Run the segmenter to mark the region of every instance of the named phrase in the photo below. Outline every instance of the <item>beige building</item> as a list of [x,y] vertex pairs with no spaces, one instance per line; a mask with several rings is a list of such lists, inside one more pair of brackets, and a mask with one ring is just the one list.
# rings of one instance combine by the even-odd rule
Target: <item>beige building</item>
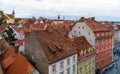
[[14,24],[15,20],[15,18],[14,14],[6,14],[5,13],[4,18],[7,24]]

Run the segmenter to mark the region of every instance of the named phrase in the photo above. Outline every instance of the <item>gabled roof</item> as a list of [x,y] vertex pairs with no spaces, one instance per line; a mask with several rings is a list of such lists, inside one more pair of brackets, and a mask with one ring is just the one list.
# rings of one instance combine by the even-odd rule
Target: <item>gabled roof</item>
[[12,46],[10,46],[5,53],[2,58],[2,63],[5,70],[6,74],[28,74],[34,72],[36,69],[29,63],[27,59],[18,52],[18,54],[17,52],[15,56],[15,48]]
[[1,26],[0,24],[0,34],[2,34],[5,30],[7,26],[6,24],[2,24]]
[[15,16],[12,14],[5,14],[4,17],[4,19],[8,20],[9,19],[15,19]]
[[66,38],[58,32],[56,31],[52,32],[44,31],[33,31],[33,32],[37,38],[38,42],[39,40],[40,46],[41,46],[43,51],[44,51],[44,55],[45,54],[47,58],[49,63],[51,63],[58,60],[66,57],[76,53],[76,49],[75,48],[72,44],[72,42],[68,41],[70,40]]
[[1,65],[0,66],[0,74],[3,74],[3,71]]
[[85,18],[83,17],[79,20],[86,23],[93,31],[94,32],[98,32],[109,31],[111,30],[105,27],[104,26],[102,23],[96,22],[95,18],[93,17],[89,18]]
[[84,36],[79,36],[81,37],[75,37],[70,39],[70,41],[74,43],[74,47],[75,46],[78,53],[78,57],[80,57],[80,56],[79,52],[82,51],[86,50],[86,54],[89,54],[88,49],[93,47],[92,46],[92,45],[89,44],[89,43]]
[[34,71],[35,69],[26,59],[26,58],[19,53],[15,56],[15,59],[11,66],[7,69],[6,74],[28,74]]
[[10,46],[6,51],[4,55],[3,53],[2,60],[2,61],[4,69],[5,69],[10,66],[13,62],[15,58],[14,57],[13,55],[15,51],[15,48],[12,46]]

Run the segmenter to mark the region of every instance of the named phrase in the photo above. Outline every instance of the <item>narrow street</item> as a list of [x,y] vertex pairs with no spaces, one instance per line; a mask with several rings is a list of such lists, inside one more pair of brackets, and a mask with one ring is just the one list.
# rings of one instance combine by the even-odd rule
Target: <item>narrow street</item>
[[103,73],[101,74],[120,74],[120,42],[118,43],[117,43],[114,50],[113,51],[113,64],[112,62],[113,66],[109,69],[107,70]]
[[114,66],[110,69],[109,69],[102,74],[120,74],[120,56],[118,54],[114,54],[114,59],[113,57],[114,61],[113,64],[114,62]]

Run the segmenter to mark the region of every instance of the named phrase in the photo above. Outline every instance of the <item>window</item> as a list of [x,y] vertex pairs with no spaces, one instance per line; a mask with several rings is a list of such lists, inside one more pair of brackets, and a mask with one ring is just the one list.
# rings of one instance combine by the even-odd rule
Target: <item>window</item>
[[64,69],[64,61],[63,61],[61,62],[60,63],[60,70]]
[[104,43],[104,39],[102,39],[102,45]]
[[76,70],[75,65],[75,63],[73,66],[73,74],[75,74],[75,68]]
[[81,34],[81,32],[78,33]]
[[102,52],[102,56],[104,57],[104,52]]
[[67,66],[70,65],[70,58],[68,58],[67,61]]
[[98,67],[98,63],[96,63],[96,67]]
[[60,74],[64,74],[64,71],[63,71],[61,72],[60,73]]
[[67,74],[70,74],[70,68],[67,69]]
[[84,29],[84,27],[81,28]]
[[102,36],[104,36],[104,33],[102,33]]
[[73,64],[75,61],[75,56],[73,56]]
[[73,32],[76,33],[76,31]]
[[102,64],[104,64],[104,60],[102,60]]
[[84,52],[84,56],[86,53],[86,49]]
[[52,68],[52,72],[55,73],[56,71],[56,65],[53,65]]
[[106,32],[106,35],[108,35],[108,32]]
[[83,49],[80,53],[80,56],[83,56]]
[[80,68],[79,72],[80,70],[80,74],[82,74],[82,68]]
[[99,33],[97,33],[97,37],[99,37]]
[[90,32],[87,34],[90,35]]
[[108,50],[107,49],[106,54],[108,54]]
[[111,35],[111,31],[109,34]]
[[84,66],[84,70],[87,70],[87,66]]

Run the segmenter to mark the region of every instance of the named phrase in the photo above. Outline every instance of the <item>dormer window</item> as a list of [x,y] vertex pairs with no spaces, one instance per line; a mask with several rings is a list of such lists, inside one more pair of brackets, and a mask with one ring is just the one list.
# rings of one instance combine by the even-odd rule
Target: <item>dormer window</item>
[[109,34],[111,35],[111,31]]
[[80,54],[80,56],[83,56],[83,51],[81,51]]
[[104,33],[102,33],[102,36],[104,36]]
[[97,33],[97,37],[99,37],[99,33]]
[[86,49],[84,52],[84,56],[86,53]]
[[108,35],[108,32],[106,32],[106,35]]
[[84,29],[84,27],[81,28]]

